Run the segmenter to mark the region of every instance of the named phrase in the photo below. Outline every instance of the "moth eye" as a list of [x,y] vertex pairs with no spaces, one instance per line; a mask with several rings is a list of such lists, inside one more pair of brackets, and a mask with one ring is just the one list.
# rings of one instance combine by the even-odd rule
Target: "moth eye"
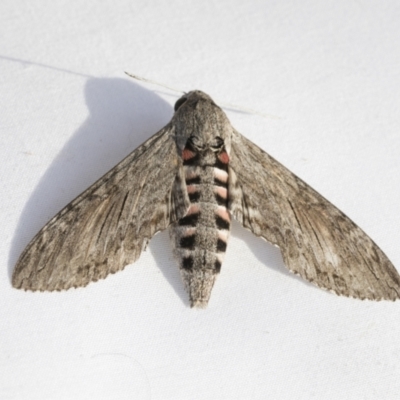
[[188,99],[184,96],[182,97],[176,101],[174,108],[175,113],[186,101]]

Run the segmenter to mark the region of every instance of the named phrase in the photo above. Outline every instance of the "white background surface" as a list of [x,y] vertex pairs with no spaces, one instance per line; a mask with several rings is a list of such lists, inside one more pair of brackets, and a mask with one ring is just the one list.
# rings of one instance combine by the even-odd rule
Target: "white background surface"
[[160,87],[136,82],[123,75],[124,69],[184,90],[201,89],[217,99],[268,113],[270,118],[226,110],[235,127],[318,190],[357,222],[379,245],[400,270],[400,23],[400,7],[398,1],[164,1],[49,1],[2,0],[0,7],[0,153],[1,217],[0,236],[0,399],[398,399],[400,395],[400,303],[376,303],[336,297],[287,273],[278,250],[234,224],[225,262],[207,310],[191,310],[172,255],[167,232],[158,234],[136,264],[87,288],[58,293],[29,293],[11,289],[10,276],[16,260],[33,235],[66,204],[171,119],[176,94]]

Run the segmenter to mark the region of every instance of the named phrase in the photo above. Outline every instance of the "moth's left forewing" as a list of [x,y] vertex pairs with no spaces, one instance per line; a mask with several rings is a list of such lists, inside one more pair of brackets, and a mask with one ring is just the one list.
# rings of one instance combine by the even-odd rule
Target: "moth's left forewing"
[[339,210],[304,182],[254,144],[234,130],[232,137],[229,171],[229,209],[233,216],[246,228],[255,234],[280,247],[285,264],[290,270],[320,287],[333,291],[339,295],[375,300],[386,299],[394,300],[400,297],[400,277],[393,265],[379,247],[357,226]]
[[33,239],[21,255],[13,274],[12,282],[14,287],[29,290],[60,290],[87,285],[89,282],[104,278],[110,273],[116,272],[138,259],[142,251],[154,234],[165,229],[171,224],[185,215],[190,204],[183,175],[181,159],[177,152],[173,126],[169,124],[143,144],[74,200],[49,221]]

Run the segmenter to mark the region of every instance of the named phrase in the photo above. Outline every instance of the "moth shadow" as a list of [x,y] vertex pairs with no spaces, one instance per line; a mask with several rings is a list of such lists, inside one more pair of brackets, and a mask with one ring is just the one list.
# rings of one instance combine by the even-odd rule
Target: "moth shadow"
[[61,209],[147,139],[169,122],[173,112],[172,107],[165,101],[153,92],[143,88],[127,78],[89,78],[85,87],[85,98],[89,113],[88,117],[62,148],[38,183],[26,204],[22,212],[13,237],[10,249],[8,263],[8,275],[11,282],[12,271],[23,249],[40,229]]

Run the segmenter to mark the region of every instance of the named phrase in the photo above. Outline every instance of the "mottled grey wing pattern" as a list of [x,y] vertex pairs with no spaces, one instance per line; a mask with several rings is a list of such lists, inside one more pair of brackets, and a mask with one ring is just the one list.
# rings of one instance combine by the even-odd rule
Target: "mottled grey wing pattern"
[[163,230],[186,214],[189,204],[183,173],[181,158],[177,156],[176,146],[171,125],[167,125],[164,129],[157,133],[63,209],[37,234],[22,254],[15,268],[12,281],[14,287],[32,290],[59,290],[86,285],[91,281],[95,281],[122,269],[136,260],[151,238],[157,232]]
[[400,297],[400,276],[386,256],[370,238],[345,215],[309,186],[254,144],[237,132],[233,132],[230,158],[229,187],[230,201],[229,208],[235,219],[255,234],[280,247],[285,264],[291,271],[318,286],[332,291],[338,294],[357,298],[378,300],[383,299],[395,300]]

